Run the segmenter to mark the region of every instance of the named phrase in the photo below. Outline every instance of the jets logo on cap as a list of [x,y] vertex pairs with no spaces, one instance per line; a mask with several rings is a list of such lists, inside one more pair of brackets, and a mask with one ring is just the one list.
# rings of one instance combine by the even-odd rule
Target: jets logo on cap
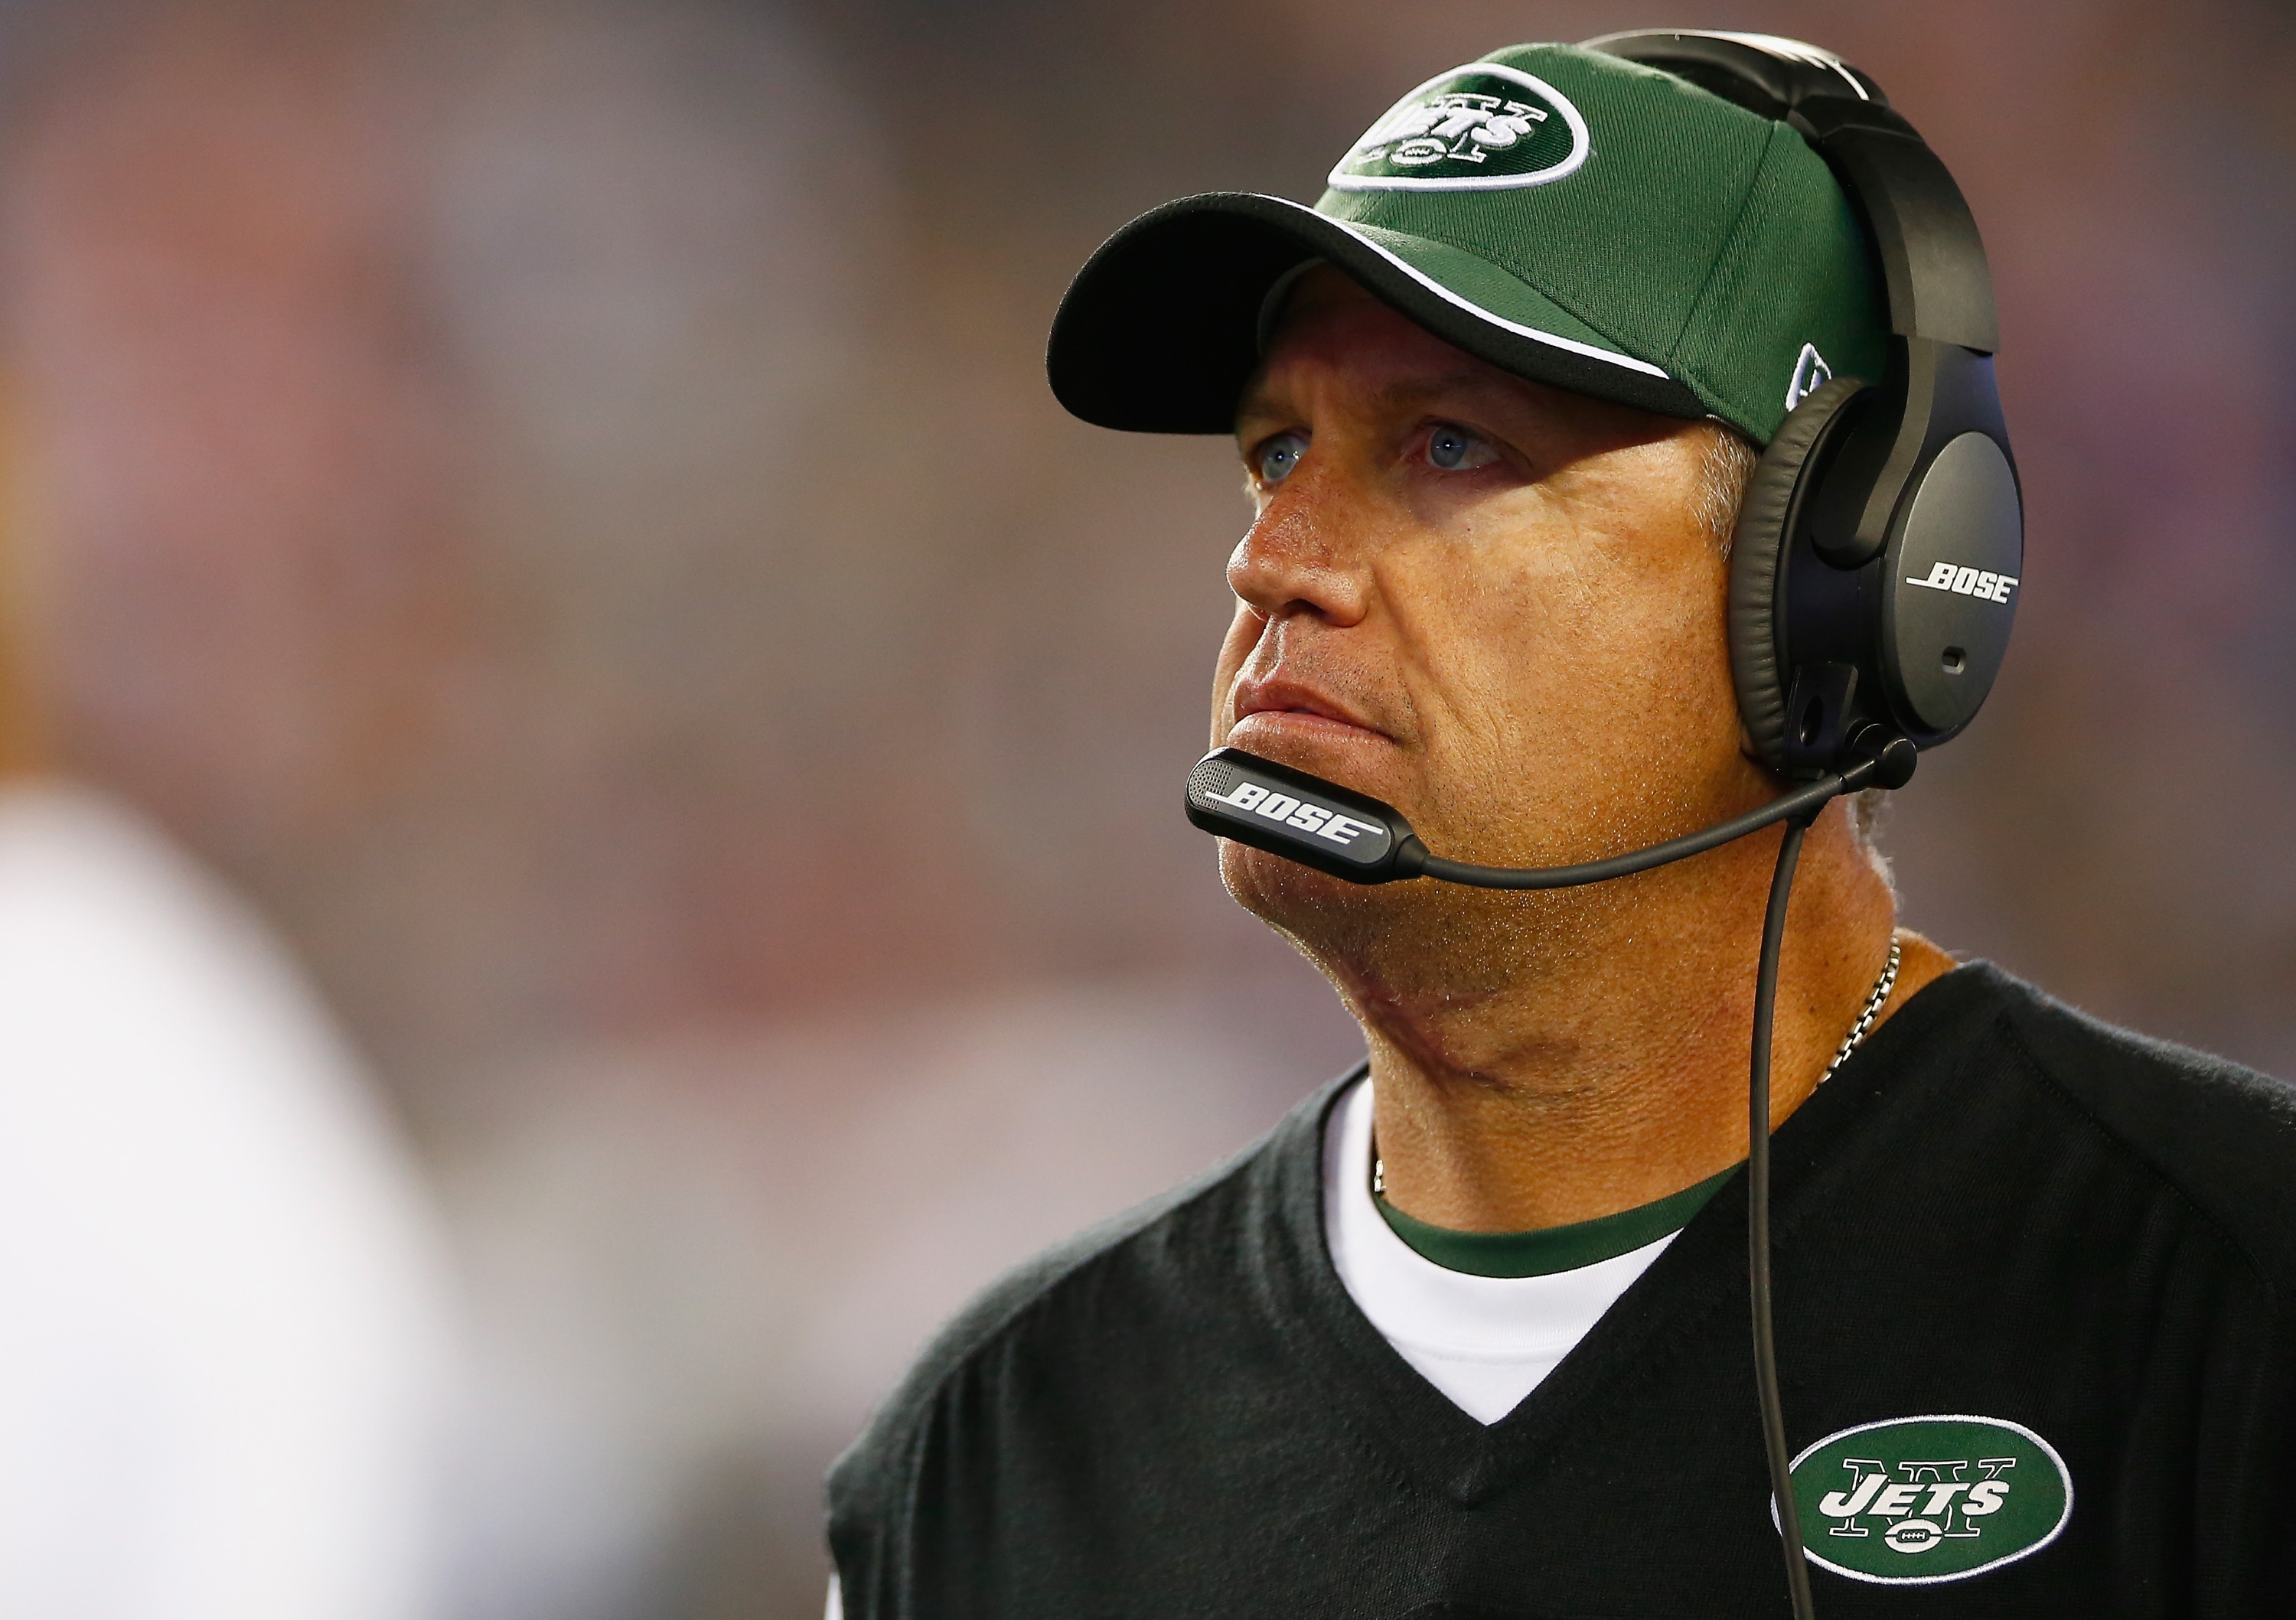
[[1561,179],[1579,168],[1588,154],[1587,127],[1576,107],[1544,79],[1496,63],[1472,63],[1438,76],[1408,94],[1378,121],[1332,171],[1327,184],[1339,190],[1460,190],[1526,186]]
[[2038,1551],[2061,1534],[2073,1510],[2073,1485],[2062,1456],[2035,1431],[2010,1420],[1968,1415],[1934,1415],[1882,1421],[1840,1431],[1805,1451],[1792,1463],[1792,1475],[1806,1549],[1812,1561],[1851,1579],[1880,1584],[1926,1584],[1972,1577]]

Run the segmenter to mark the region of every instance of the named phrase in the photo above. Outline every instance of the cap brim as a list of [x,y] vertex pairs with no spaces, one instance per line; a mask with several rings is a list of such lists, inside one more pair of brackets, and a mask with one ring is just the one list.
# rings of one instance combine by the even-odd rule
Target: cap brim
[[1141,432],[1230,433],[1240,394],[1259,363],[1261,309],[1277,280],[1310,259],[1328,260],[1389,305],[1446,341],[1505,371],[1555,387],[1677,417],[1702,418],[1709,412],[1690,389],[1652,364],[1627,355],[1543,294],[1489,262],[1439,241],[1342,222],[1283,199],[1244,193],[1207,193],[1171,202],[1128,224],[1095,251],[1070,284],[1053,323],[1046,362],[1054,394],[1071,413],[1097,425]]

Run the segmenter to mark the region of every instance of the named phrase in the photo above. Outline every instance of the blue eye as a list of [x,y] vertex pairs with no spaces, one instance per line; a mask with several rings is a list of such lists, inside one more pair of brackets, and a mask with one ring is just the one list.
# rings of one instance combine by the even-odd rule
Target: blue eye
[[1255,454],[1257,477],[1263,486],[1271,486],[1280,482],[1296,468],[1308,448],[1307,437],[1296,432],[1285,432],[1274,437],[1260,445]]
[[1458,428],[1444,425],[1436,427],[1431,436],[1426,454],[1430,463],[1442,470],[1456,470],[1463,466],[1478,441]]

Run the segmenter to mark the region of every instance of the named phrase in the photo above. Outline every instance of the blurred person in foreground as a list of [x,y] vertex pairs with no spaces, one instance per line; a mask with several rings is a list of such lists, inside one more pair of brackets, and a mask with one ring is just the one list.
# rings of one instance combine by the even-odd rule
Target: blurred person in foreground
[[[1505,894],[1418,881],[1359,888],[1234,841],[1218,847],[1226,886],[1324,971],[1365,1031],[1369,1057],[1233,1164],[1047,1256],[995,1287],[948,1328],[831,1477],[832,1608],[857,1619],[1041,1616],[1505,1616],[1785,1612],[1745,1316],[1746,1055],[1758,945],[1780,834],[1774,829],[1679,863],[1587,889]],[[1113,426],[1234,433],[1256,517],[1227,568],[1236,613],[1216,670],[1212,737],[1388,801],[1439,851],[1514,867],[1581,862],[1723,822],[1779,792],[1742,731],[1728,650],[1729,540],[1755,457],[1810,389],[1811,354],[1848,375],[1882,376],[1888,336],[1866,241],[1832,171],[1793,130],[1669,76],[1571,46],[1521,46],[1428,82],[1348,155],[1315,212],[1261,198],[1198,198],[1131,226],[1078,278],[1054,331],[1054,374],[1072,410]],[[1818,1608],[1826,1614],[2266,1616],[2294,1612],[2291,1429],[2296,1380],[2296,1093],[2224,1063],[2113,1030],[1896,926],[1895,894],[1856,806],[1836,800],[1810,830],[1784,945],[1774,1050],[1779,1352]],[[1220,354],[1165,311],[1257,307]]]
[[293,963],[249,909],[128,806],[48,771],[12,589],[0,616],[0,1614],[11,1620],[412,1620],[434,1612],[435,1509],[453,1341],[443,1251],[422,1188],[360,1069]]

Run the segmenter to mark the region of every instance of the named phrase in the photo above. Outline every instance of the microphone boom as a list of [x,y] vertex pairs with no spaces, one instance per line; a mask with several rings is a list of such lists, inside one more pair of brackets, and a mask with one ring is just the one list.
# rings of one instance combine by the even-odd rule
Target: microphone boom
[[1505,889],[1551,889],[1608,880],[1687,858],[1786,820],[1814,815],[1831,798],[1874,784],[1896,787],[1911,774],[1912,745],[1889,737],[1878,740],[1845,769],[1800,787],[1738,816],[1679,838],[1594,862],[1546,868],[1493,867],[1451,860],[1431,854],[1401,814],[1382,801],[1237,749],[1222,747],[1205,756],[1189,773],[1185,798],[1187,819],[1201,829],[1292,860],[1349,881],[1367,886],[1423,876],[1464,886]]

